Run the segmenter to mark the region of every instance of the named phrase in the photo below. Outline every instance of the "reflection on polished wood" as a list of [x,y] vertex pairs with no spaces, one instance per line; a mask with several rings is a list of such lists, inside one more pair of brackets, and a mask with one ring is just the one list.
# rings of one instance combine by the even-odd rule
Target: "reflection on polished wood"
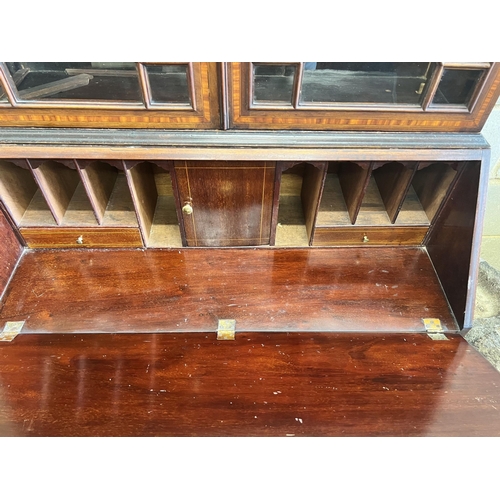
[[6,287],[12,275],[16,265],[22,253],[22,247],[20,243],[17,239],[4,214],[0,205],[0,289],[0,297],[2,297]]
[[500,375],[459,336],[451,336],[449,341],[433,341],[424,334],[400,335],[285,333],[237,334],[235,342],[217,341],[212,334],[63,335],[19,335],[12,343],[0,345],[0,436],[426,436],[435,435],[500,436]]
[[235,319],[237,332],[275,331],[370,332],[424,332],[422,318],[438,317],[446,331],[458,331],[457,326],[425,249],[388,247],[376,249],[352,247],[346,248],[269,249],[188,249],[30,251],[25,254],[7,291],[0,315],[0,321],[26,321],[23,333],[107,333],[216,332],[218,319]]

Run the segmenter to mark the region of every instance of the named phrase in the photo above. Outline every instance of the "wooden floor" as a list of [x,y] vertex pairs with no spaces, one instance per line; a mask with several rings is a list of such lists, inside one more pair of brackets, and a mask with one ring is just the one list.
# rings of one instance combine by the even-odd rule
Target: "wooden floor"
[[451,336],[449,341],[435,341],[423,334],[404,335],[281,333],[242,333],[233,341],[217,341],[213,334],[20,335],[11,343],[0,343],[0,436],[442,436],[500,436],[500,374],[459,336]]
[[404,247],[353,248],[280,249],[224,249],[70,250],[30,251],[25,254],[6,292],[0,311],[0,327],[4,321],[25,321],[23,333],[101,333],[216,332],[219,319],[235,319],[237,332],[300,331],[323,332],[424,332],[422,318],[439,318],[446,331],[457,332],[458,328],[425,249]]

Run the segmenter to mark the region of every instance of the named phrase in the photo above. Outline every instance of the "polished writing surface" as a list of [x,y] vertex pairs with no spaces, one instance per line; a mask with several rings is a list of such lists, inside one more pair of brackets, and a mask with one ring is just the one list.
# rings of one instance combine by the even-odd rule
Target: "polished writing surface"
[[452,336],[446,341],[434,341],[424,334],[374,335],[370,334],[266,333],[237,334],[235,341],[217,341],[213,332],[191,335],[174,334],[154,335],[19,335],[12,343],[0,345],[0,436],[280,436],[285,437],[314,436],[500,436],[500,374],[460,336]]
[[457,331],[457,326],[427,253],[421,248],[384,248],[334,248],[272,249],[268,248],[202,249],[95,250],[35,251],[25,255],[12,281],[0,315],[0,321],[26,321],[24,332],[30,333],[197,332],[216,331],[218,319],[235,318],[237,331],[424,332],[422,317],[439,317],[446,331]]

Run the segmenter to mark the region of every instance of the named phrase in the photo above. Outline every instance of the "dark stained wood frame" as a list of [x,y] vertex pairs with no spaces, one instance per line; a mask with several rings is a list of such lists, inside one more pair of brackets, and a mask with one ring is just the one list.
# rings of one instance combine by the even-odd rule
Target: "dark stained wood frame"
[[[281,109],[252,109],[249,90],[251,71],[251,63],[232,62],[227,64],[229,86],[230,128],[243,129],[281,129],[323,130],[424,131],[455,132],[480,131],[488,115],[500,95],[500,63],[493,63],[487,75],[480,83],[480,88],[487,91],[476,92],[470,103],[474,108],[470,111],[464,107],[431,105],[432,92],[428,92],[427,100],[423,102],[424,108],[417,106],[389,106],[374,105],[342,106],[325,108]],[[439,83],[436,78],[435,87]]]
[[[79,127],[134,128],[216,129],[220,127],[219,90],[219,74],[216,63],[196,62],[190,64],[188,83],[194,95],[195,110],[190,107],[185,109],[172,108],[172,106],[147,103],[148,110],[144,105],[129,105],[118,103],[102,103],[98,101],[77,103],[55,102],[44,102],[30,103],[19,101],[14,107],[0,103],[0,127],[10,126],[15,127]],[[10,90],[7,85],[6,92],[9,96]],[[14,99],[15,95],[8,98]]]

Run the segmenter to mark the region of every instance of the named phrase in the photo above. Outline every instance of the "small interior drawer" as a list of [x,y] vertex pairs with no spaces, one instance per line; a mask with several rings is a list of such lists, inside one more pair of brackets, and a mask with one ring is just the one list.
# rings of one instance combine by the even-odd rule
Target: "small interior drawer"
[[377,227],[369,226],[363,227],[355,226],[357,227],[337,228],[320,227],[316,228],[313,239],[313,246],[359,245],[421,245],[426,234],[429,228],[425,226],[397,227]]
[[131,247],[135,248],[143,246],[139,228],[63,228],[57,227],[55,228],[21,228],[20,231],[26,242],[28,248],[56,248],[60,247],[67,248],[120,248]]

